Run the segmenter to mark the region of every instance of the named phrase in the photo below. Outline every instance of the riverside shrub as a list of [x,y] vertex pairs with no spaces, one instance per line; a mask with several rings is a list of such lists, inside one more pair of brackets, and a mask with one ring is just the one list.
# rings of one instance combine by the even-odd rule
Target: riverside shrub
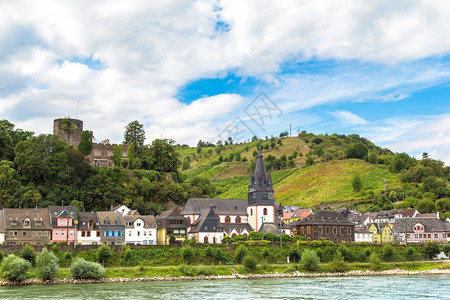
[[381,270],[382,265],[380,260],[375,252],[373,252],[370,256],[369,258],[370,268],[373,271],[377,271]]
[[328,264],[328,268],[330,272],[345,272],[348,270],[348,266],[346,262],[345,262],[341,252],[339,251],[338,250],[333,260]]
[[83,259],[78,258],[71,264],[70,269],[70,273],[73,278],[78,279],[98,279],[104,276],[105,272],[105,270],[101,264],[94,262],[90,262]]
[[113,258],[114,257],[114,253],[108,245],[104,244],[97,249],[96,253],[96,257],[97,261],[102,263],[103,267],[105,264],[105,263],[109,263]]
[[239,245],[236,249],[234,257],[236,262],[239,263],[241,263],[244,257],[248,254],[248,250],[246,246],[242,245]]
[[32,264],[30,265],[34,265],[36,257],[36,254],[34,248],[27,244],[21,249],[20,254],[21,257],[27,260]]
[[31,265],[30,262],[23,258],[17,256],[13,254],[11,254],[5,257],[0,266],[0,271],[2,278],[15,282],[21,282],[27,278],[27,272]]
[[55,255],[54,253],[50,252],[45,248],[43,248],[41,252],[37,257],[36,260],[37,276],[43,280],[50,280],[56,277],[59,269],[58,259]]
[[255,257],[250,255],[246,255],[242,260],[242,263],[247,270],[250,271],[255,271],[257,268],[257,261]]
[[318,271],[319,267],[320,259],[316,252],[312,249],[305,249],[302,254],[301,257],[301,265],[305,270],[312,271]]
[[195,254],[195,253],[194,249],[190,246],[183,246],[180,253],[181,259],[187,264],[194,258]]

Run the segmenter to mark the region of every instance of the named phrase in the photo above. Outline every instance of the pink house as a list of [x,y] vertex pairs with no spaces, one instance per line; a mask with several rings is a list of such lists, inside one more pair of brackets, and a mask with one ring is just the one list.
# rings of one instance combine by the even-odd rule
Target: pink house
[[52,224],[52,231],[51,242],[67,242],[69,245],[76,241],[76,226],[74,221],[75,211],[75,207],[71,206],[64,207],[54,206],[50,206],[49,211],[51,216]]
[[396,219],[394,224],[393,229],[394,240],[398,243],[405,244],[405,230],[406,232],[407,243],[425,243],[429,241],[443,243],[448,243],[450,240],[450,223],[443,221],[439,219],[425,218],[406,218],[402,219]]

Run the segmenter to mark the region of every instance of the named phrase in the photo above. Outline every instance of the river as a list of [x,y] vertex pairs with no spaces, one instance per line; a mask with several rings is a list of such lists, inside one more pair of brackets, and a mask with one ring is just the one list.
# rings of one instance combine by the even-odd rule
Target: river
[[338,277],[316,278],[288,278],[194,281],[146,282],[130,283],[90,284],[68,285],[49,285],[0,287],[0,299],[97,299],[161,299],[165,300],[174,299],[225,299],[229,300],[242,299],[372,299],[450,299],[450,275],[431,275],[429,276],[390,276],[368,277]]

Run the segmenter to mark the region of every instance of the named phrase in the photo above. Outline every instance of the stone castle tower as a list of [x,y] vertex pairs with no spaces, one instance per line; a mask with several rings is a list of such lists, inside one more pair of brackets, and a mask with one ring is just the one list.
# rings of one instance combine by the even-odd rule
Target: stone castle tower
[[256,161],[255,173],[250,175],[250,179],[248,191],[248,201],[247,205],[248,223],[252,226],[255,231],[259,231],[260,226],[264,223],[275,223],[276,215],[276,203],[274,197],[273,183],[272,182],[271,175],[266,173],[263,157],[260,148]]
[[76,119],[66,118],[54,119],[53,134],[59,136],[62,140],[66,141],[69,145],[73,145],[77,146],[80,143],[83,130],[83,121]]

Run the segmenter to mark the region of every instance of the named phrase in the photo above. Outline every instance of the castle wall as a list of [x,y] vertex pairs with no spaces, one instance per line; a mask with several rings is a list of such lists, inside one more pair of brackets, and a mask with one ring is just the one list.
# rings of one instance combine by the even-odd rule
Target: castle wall
[[77,146],[80,143],[83,130],[83,121],[76,119],[67,118],[72,122],[70,123],[76,127],[73,131],[65,130],[63,128],[63,122],[64,118],[59,118],[61,119],[55,119],[54,122],[53,129],[53,133],[54,135],[58,135],[62,140],[66,141],[69,145],[73,145]]

